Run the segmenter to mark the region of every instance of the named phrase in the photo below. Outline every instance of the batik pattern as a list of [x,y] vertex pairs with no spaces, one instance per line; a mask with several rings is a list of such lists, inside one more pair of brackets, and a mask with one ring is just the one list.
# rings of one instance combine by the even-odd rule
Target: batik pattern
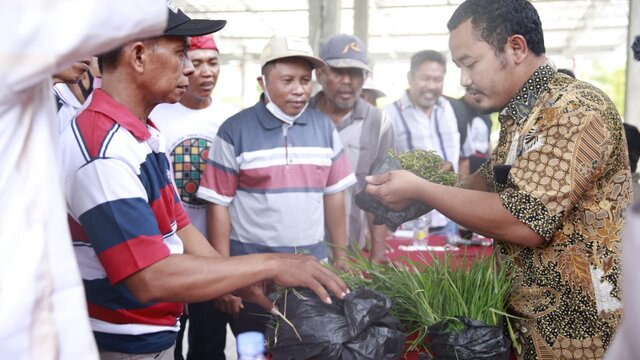
[[[506,209],[545,239],[545,243],[535,249],[499,241],[496,250],[516,274],[508,304],[513,314],[524,319],[514,321],[521,346],[517,356],[523,359],[593,359],[602,357],[619,323],[622,311],[620,281],[620,239],[624,221],[624,212],[630,200],[631,178],[622,122],[614,105],[604,93],[588,84],[557,73],[551,65],[544,65],[537,70],[499,116],[501,127],[500,139],[491,159],[481,170],[490,188],[496,191]],[[512,166],[506,184],[496,184],[492,171],[493,166],[510,162]]]

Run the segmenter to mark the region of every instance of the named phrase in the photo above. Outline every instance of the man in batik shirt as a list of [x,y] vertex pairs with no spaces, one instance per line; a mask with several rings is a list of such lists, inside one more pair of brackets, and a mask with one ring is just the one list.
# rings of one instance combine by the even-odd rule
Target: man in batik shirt
[[425,202],[456,222],[473,231],[494,238],[502,266],[509,266],[515,274],[508,302],[518,338],[515,354],[522,359],[585,359],[602,357],[619,323],[622,311],[620,280],[620,237],[630,196],[630,172],[622,122],[614,105],[603,92],[588,84],[558,73],[546,58],[541,26],[537,12],[528,0],[467,0],[454,13],[448,24],[450,32],[449,44],[453,60],[461,69],[461,82],[479,109],[485,112],[500,111],[501,137],[490,161],[469,177],[466,189],[443,186],[425,181],[406,171],[396,171],[368,178],[368,191],[396,210],[416,201]]

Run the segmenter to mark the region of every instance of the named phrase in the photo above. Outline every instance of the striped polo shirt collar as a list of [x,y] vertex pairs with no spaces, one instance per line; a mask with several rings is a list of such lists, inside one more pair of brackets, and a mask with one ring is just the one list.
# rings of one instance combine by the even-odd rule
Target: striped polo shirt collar
[[[274,116],[266,107],[264,103],[264,92],[260,97],[260,99],[256,105],[256,109],[258,113],[258,121],[264,128],[269,130],[281,127],[285,123]],[[308,121],[308,116],[300,116],[294,121],[294,125],[306,125]],[[304,111],[308,111],[309,107],[307,107]]]
[[108,94],[99,88],[94,90],[93,95],[93,99],[91,103],[88,107],[89,110],[102,113],[111,118],[121,126],[130,132],[136,138],[141,141],[145,141],[151,137],[151,133],[143,123],[125,107],[112,98],[109,94]]

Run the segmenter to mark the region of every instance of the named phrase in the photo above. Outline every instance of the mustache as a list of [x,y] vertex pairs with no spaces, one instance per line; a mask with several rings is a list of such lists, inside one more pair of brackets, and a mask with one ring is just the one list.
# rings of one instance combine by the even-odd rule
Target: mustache
[[468,93],[475,93],[482,94],[482,91],[476,88],[472,87],[467,87],[466,89],[465,87],[465,92]]

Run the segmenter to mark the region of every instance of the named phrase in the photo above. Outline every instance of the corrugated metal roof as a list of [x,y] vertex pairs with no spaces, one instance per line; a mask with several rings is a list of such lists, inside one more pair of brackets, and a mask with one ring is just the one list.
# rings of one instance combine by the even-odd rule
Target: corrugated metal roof
[[[275,35],[292,35],[304,37],[308,36],[309,29],[308,9],[310,4],[305,0],[173,0],[192,17],[223,19],[228,21],[228,26],[216,35],[224,45],[226,58],[256,58],[269,38]],[[629,0],[532,0],[539,13],[543,24],[548,55],[559,55],[569,58],[579,55],[596,55],[618,50],[626,46],[629,5]],[[448,31],[445,23],[462,0],[369,0],[369,55],[372,60],[403,59],[424,47],[447,52]],[[342,0],[341,32],[353,33],[354,0]]]

